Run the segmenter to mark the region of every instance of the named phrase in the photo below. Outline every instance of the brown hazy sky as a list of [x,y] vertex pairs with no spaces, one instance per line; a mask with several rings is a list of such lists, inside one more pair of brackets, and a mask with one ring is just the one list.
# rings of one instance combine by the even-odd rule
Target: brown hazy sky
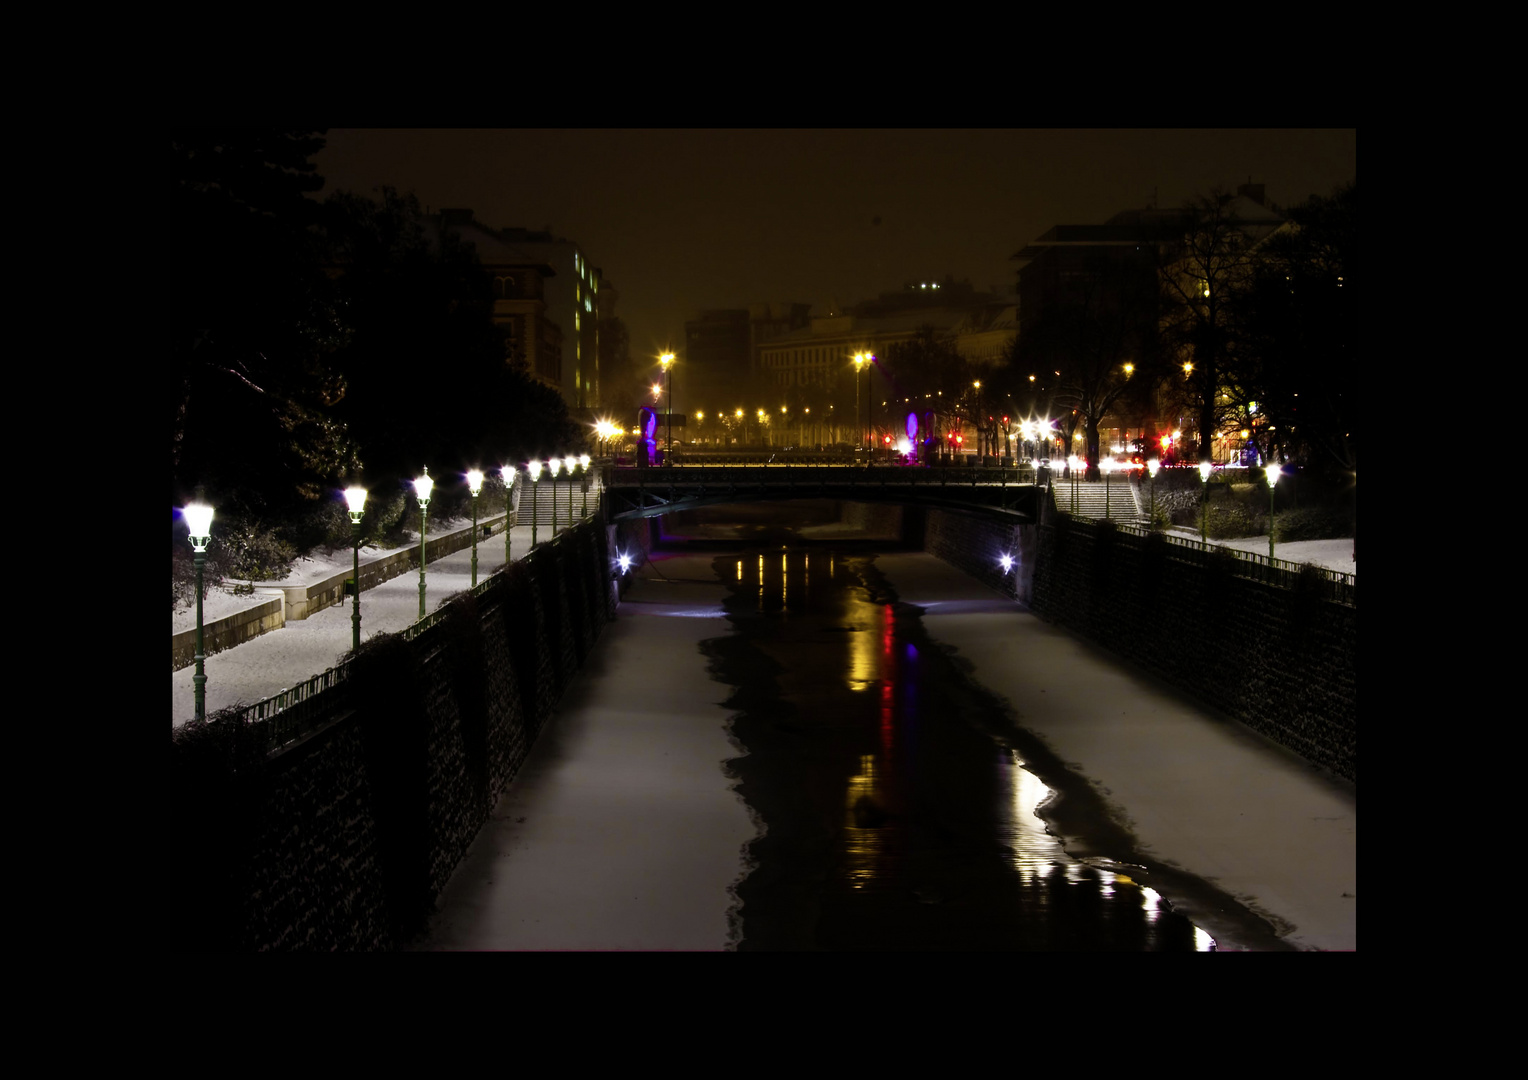
[[547,227],[577,243],[619,291],[618,313],[630,329],[634,358],[683,344],[683,323],[703,308],[740,307],[761,299],[809,303],[820,314],[833,298],[848,304],[918,279],[968,278],[980,289],[1014,282],[1013,252],[1057,223],[1100,223],[1122,208],[1177,205],[1216,186],[1263,183],[1268,198],[1284,207],[1356,179],[1356,133],[1353,129],[993,130],[639,130],[331,129],[317,163],[327,187],[368,193],[383,183],[416,194],[429,208],[469,207],[489,226]]

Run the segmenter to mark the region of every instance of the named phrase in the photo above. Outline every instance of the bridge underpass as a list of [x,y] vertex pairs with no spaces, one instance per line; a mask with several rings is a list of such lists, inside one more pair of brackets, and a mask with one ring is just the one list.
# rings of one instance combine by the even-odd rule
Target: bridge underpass
[[607,468],[603,480],[607,514],[613,521],[666,515],[684,509],[759,501],[821,499],[848,502],[881,503],[954,510],[1012,524],[1037,524],[1046,490],[1030,469],[803,465],[703,466]]

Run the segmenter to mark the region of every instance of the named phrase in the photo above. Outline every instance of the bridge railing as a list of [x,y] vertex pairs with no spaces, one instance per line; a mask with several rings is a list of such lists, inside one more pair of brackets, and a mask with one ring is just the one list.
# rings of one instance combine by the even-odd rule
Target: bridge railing
[[926,487],[1033,485],[1046,482],[1046,470],[1025,466],[918,466],[853,464],[839,461],[831,465],[791,463],[707,464],[637,467],[612,466],[609,470],[606,485],[616,488],[696,487],[727,484],[755,488],[762,486],[792,487],[825,484],[885,487],[889,486]]

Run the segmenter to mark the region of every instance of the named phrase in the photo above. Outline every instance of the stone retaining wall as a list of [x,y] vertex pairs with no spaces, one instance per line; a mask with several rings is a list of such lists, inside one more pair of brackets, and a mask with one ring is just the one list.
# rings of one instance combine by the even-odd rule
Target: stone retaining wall
[[[1036,527],[1032,525],[1009,525],[978,516],[943,510],[929,510],[924,513],[923,532],[923,549],[956,567],[990,587],[1023,603],[1029,603],[1034,578],[1036,551]],[[1005,572],[1001,560],[1006,553],[1013,561],[1011,568]]]
[[171,805],[198,809],[178,816],[171,832],[170,919],[174,946],[183,951],[362,951],[400,948],[424,928],[433,903],[547,721],[614,609],[608,535],[601,519],[571,528],[490,577],[488,589],[452,599],[442,620],[412,639],[379,634],[354,655],[347,680],[318,696],[332,714],[312,735],[268,757],[259,749],[263,733],[224,714],[177,729],[172,736]]
[[1039,615],[1077,633],[1175,685],[1338,776],[1356,783],[1356,608],[1324,599],[1314,575],[1286,588],[1238,576],[1234,558],[1228,553],[1202,564],[1175,558],[1164,536],[1134,536],[1105,525],[1057,516],[1054,523],[1041,528],[1031,607]]

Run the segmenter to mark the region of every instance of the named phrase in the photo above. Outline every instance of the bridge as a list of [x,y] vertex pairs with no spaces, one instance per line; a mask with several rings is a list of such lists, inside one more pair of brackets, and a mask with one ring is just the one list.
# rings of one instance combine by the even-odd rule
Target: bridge
[[1038,524],[1047,476],[1030,468],[812,464],[753,465],[683,465],[648,467],[605,467],[603,480],[607,512],[612,521],[657,516],[695,507],[752,501],[807,499],[895,503],[957,510],[1013,524]]

